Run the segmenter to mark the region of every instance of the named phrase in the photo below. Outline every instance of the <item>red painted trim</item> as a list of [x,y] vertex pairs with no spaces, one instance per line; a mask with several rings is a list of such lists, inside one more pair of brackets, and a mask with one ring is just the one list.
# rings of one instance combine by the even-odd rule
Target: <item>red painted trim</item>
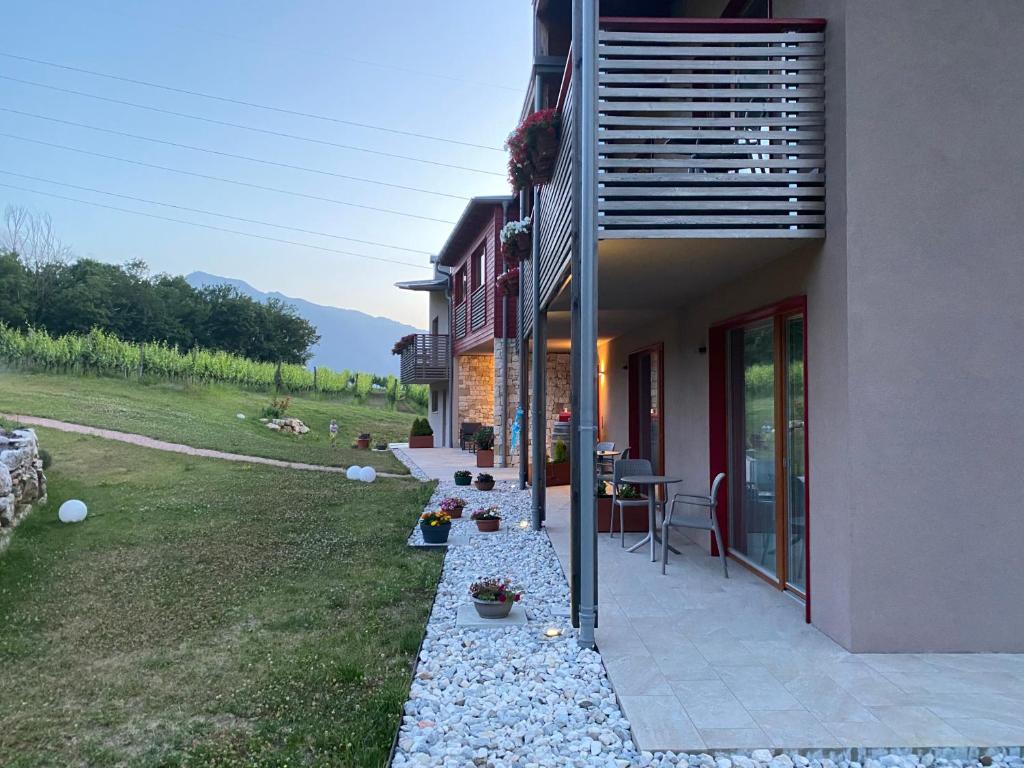
[[795,31],[820,31],[826,28],[827,20],[822,18],[757,19],[719,18],[654,18],[632,17],[601,17],[600,22],[600,29],[611,31],[678,32],[734,32],[741,33]]
[[712,329],[727,329],[741,326],[780,314],[788,314],[799,311],[806,312],[806,296],[795,296],[743,313],[718,322],[712,325]]

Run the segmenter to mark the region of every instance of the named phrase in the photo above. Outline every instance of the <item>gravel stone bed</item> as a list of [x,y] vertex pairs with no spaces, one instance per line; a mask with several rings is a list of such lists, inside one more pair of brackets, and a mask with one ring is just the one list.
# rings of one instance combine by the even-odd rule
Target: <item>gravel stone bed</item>
[[[585,766],[630,767],[687,766],[691,768],[966,768],[976,766],[1024,768],[1021,750],[936,749],[932,751],[886,750],[781,751],[764,749],[734,753],[696,754],[638,751],[632,740],[629,724],[620,709],[598,652],[578,648],[576,634],[568,620],[568,584],[547,534],[518,526],[530,518],[530,494],[512,481],[501,482],[489,493],[441,480],[427,507],[434,508],[446,496],[459,496],[467,501],[464,517],[453,521],[452,535],[469,535],[469,544],[449,548],[397,738],[392,766],[479,766],[488,768]],[[526,592],[521,603],[530,622],[525,626],[504,626],[490,630],[456,627],[457,607],[469,603],[468,584],[483,576],[509,577]],[[468,515],[482,506],[498,506],[503,517],[499,533],[479,534]],[[417,524],[409,538],[410,546],[423,545]],[[544,636],[551,627],[562,631],[556,638]]]

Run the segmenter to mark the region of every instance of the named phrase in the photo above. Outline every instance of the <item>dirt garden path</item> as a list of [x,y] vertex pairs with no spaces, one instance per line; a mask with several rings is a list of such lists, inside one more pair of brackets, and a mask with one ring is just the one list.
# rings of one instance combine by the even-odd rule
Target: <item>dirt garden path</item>
[[[0,414],[2,418],[29,426],[38,426],[66,432],[88,435],[167,452],[232,461],[267,465],[282,468],[345,474],[347,468],[287,461],[200,448],[160,440],[141,435],[87,426],[45,418],[12,414]],[[387,473],[377,471],[377,477],[396,478],[410,478],[405,474]]]

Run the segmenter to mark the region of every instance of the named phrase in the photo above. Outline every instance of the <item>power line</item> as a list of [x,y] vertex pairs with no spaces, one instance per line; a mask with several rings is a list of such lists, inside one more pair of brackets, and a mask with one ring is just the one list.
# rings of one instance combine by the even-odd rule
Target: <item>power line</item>
[[[100,95],[22,79],[0,74],[0,79],[25,85],[84,97],[105,102],[198,121],[269,135],[338,148],[377,153],[377,150],[367,150],[327,140],[310,137],[202,116],[104,96]],[[404,157],[404,156],[388,154],[392,157]],[[421,162],[434,162],[422,160]]]
[[[341,55],[332,50],[329,54],[322,49],[299,48],[291,45],[288,49],[306,54],[311,52],[321,55],[328,55],[332,61],[346,61],[366,66],[450,81],[504,90],[522,95],[525,90],[521,87],[515,87],[510,85],[470,79],[416,68],[402,66]],[[247,44],[258,46],[262,51],[271,45],[281,47],[278,41],[259,40],[220,30],[194,27],[160,21],[161,26],[167,26],[191,32],[197,32],[211,36],[233,39]],[[103,10],[110,14],[118,15],[136,22],[140,18],[106,6]]]
[[[138,135],[42,115],[25,112],[4,107],[0,107],[0,112],[6,112],[48,121],[120,136],[182,149],[272,166],[284,168],[349,180],[368,181],[360,178],[325,170],[242,155]],[[400,214],[421,218],[451,223],[446,220],[434,219],[413,214]],[[386,186],[423,191],[399,185],[385,184]],[[401,213],[397,211],[387,210],[391,213]]]
[[90,187],[77,185],[40,177],[17,173],[0,169],[0,174],[98,194],[195,213],[297,232],[397,250],[430,256],[432,252],[428,251],[355,238],[252,219],[148,199],[131,195],[116,193]]
[[[501,176],[501,173],[465,166],[409,156],[336,143],[314,141],[321,143],[329,143],[333,146],[345,149],[386,157],[405,160],[434,166],[454,169],[488,175]],[[52,120],[93,130],[106,132],[133,138],[142,138],[135,135],[75,122],[59,120],[57,118],[47,117],[5,108],[5,111],[41,119]],[[245,127],[237,124],[233,127]],[[185,117],[192,116],[181,113]],[[295,135],[291,138],[300,138]]]
[[109,210],[221,232],[278,243],[393,264],[424,269],[431,269],[427,265],[401,261],[351,252],[337,249],[246,232],[144,212],[99,203],[0,182],[0,187],[15,190]]
[[[49,147],[152,169],[255,189],[345,206],[388,213],[453,225],[453,221],[434,218],[353,203],[322,196],[247,182],[229,178],[200,173],[88,150],[7,133],[0,131],[0,137],[8,138]],[[424,192],[460,200],[467,200],[468,198],[378,182],[370,182],[413,191]]]
[[[88,74],[155,88],[176,93],[191,95],[218,101],[296,116],[306,117],[333,123],[457,145],[500,152],[505,151],[497,147],[425,134],[413,131],[392,128],[269,106],[237,99],[219,96],[106,74],[52,63],[1,52],[1,56]],[[6,76],[1,76],[5,79],[36,86],[147,109],[152,108],[130,102],[126,102],[72,90]]]

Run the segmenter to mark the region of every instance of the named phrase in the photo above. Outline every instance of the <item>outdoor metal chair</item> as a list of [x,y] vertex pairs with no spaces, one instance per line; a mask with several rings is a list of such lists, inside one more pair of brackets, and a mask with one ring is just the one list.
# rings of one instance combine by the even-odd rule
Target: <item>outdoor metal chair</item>
[[477,433],[481,428],[482,424],[478,422],[462,422],[460,429],[460,448],[467,451],[467,444],[475,451],[475,437]]
[[[612,456],[595,456],[595,470],[598,481],[606,482],[611,480],[613,475],[614,461],[616,457]],[[615,451],[615,443],[611,441],[604,441],[596,443],[595,450],[595,454],[605,451]]]
[[614,537],[614,526],[616,511],[618,511],[621,547],[625,547],[624,536],[624,511],[626,507],[648,507],[648,499],[624,499],[618,498],[619,489],[623,484],[621,478],[626,476],[637,475],[653,475],[652,463],[646,459],[619,459],[614,462],[612,478],[612,511],[609,523],[609,537]]
[[[672,526],[708,530],[713,532],[723,566],[724,576],[728,578],[727,558],[717,520],[717,498],[720,487],[726,476],[725,473],[718,473],[712,484],[710,494],[706,496],[701,495],[677,493],[673,497],[662,525],[662,574],[665,575],[669,545],[669,531]],[[690,506],[700,508],[706,511],[689,514],[676,514],[676,504],[683,506]]]

